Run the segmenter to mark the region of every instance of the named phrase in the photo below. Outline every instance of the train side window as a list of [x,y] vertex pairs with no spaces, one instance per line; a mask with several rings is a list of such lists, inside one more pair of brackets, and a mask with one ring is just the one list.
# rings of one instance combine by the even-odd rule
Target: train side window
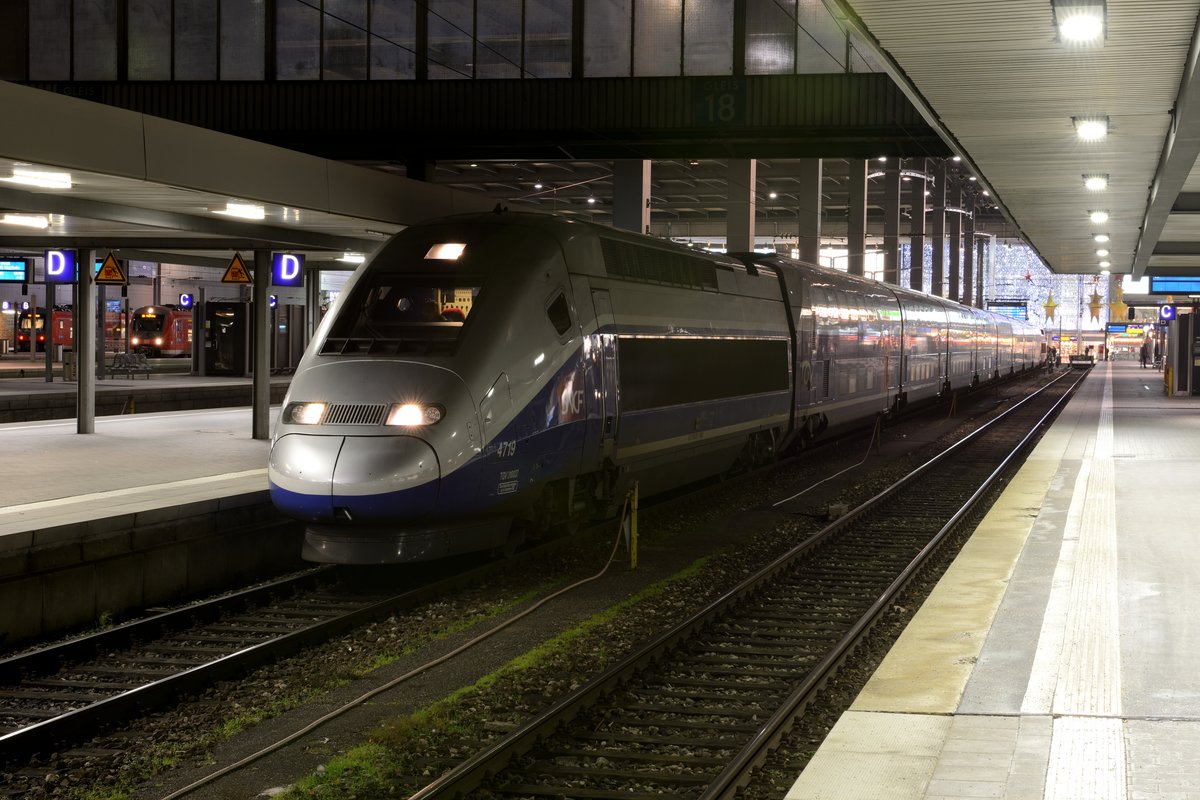
[[559,336],[563,335],[571,328],[571,320],[569,307],[564,295],[560,291],[548,305],[546,311],[549,319]]

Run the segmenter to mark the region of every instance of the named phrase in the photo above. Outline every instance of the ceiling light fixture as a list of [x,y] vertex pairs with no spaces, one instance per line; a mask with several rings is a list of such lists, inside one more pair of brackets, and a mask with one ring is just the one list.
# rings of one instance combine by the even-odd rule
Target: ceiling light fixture
[[1100,261],[1098,265],[1102,268],[1107,268],[1111,266],[1111,263],[1108,261]]
[[595,197],[588,197],[587,199],[587,203],[590,204],[595,204],[597,201]]
[[41,215],[6,213],[0,220],[5,224],[16,225],[41,229],[46,229],[49,225],[48,217]]
[[1099,210],[1089,212],[1091,221],[1095,223],[1103,223],[1109,220],[1109,215],[1107,211]]
[[1096,255],[1100,257],[1104,257],[1109,255],[1109,250],[1105,249],[1096,249]]
[[543,188],[543,184],[539,182],[534,184],[534,188],[538,190],[542,189]]
[[1062,41],[1075,44],[1103,43],[1105,35],[1106,9],[1104,0],[1051,0],[1054,22]]
[[952,161],[957,162],[961,162],[962,158],[961,156],[957,155],[956,155],[952,157]]
[[224,209],[213,209],[212,213],[235,217],[242,219],[255,220],[261,220],[265,218],[265,210],[263,206],[247,203],[227,202]]
[[365,260],[365,255],[357,253],[346,252],[336,260],[346,263],[359,264],[363,263]]
[[1072,121],[1076,129],[1078,138],[1084,141],[1097,141],[1107,137],[1109,122],[1107,115],[1098,117],[1072,117]]
[[42,188],[55,189],[72,189],[72,179],[70,173],[64,172],[51,172],[14,166],[10,177],[0,179],[4,181],[14,183]]
[[1107,174],[1094,174],[1090,175],[1083,175],[1085,187],[1089,190],[1094,191],[1098,191],[1106,189],[1108,185],[1109,177]]
[[770,192],[769,194],[769,198],[772,199],[776,199],[779,195],[775,192]]
[[1106,269],[1102,269],[1100,274],[1106,276],[1110,274],[1110,270]]
[[1110,241],[1109,235],[1104,233],[1095,234],[1093,238],[1096,243],[1106,243]]

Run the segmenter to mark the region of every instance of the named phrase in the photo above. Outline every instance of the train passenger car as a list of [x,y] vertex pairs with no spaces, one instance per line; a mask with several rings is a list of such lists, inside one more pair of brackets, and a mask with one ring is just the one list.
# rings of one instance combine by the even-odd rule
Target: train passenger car
[[133,352],[141,352],[151,357],[190,357],[192,352],[193,316],[191,311],[169,304],[140,307],[131,312],[130,331],[130,347]]
[[268,469],[271,498],[282,511],[307,522],[305,559],[355,563],[411,561],[511,545],[525,533],[615,511],[632,480],[649,494],[770,458],[786,446],[979,381],[980,347],[993,320],[946,301],[776,257],[731,258],[683,248],[656,239],[547,215],[501,213],[450,218],[411,227],[397,234],[351,278],[314,337],[293,378],[272,438]]
[[23,309],[18,313],[15,328],[15,350],[19,352],[29,352],[32,345],[36,352],[44,352],[46,347],[46,333],[45,329],[46,317],[46,309],[42,307]]
[[[74,319],[72,305],[56,305],[51,314],[51,343],[68,348],[73,348]],[[104,323],[105,337],[105,349],[109,352],[122,352],[124,348],[126,329],[124,311],[106,311]]]

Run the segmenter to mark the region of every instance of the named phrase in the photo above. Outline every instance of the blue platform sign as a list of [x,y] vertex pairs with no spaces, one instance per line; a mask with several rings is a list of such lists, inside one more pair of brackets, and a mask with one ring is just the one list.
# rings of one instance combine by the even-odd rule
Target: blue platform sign
[[188,293],[180,293],[178,304],[181,309],[191,309],[194,305],[194,298],[192,294]]
[[1159,307],[1159,319],[1166,322],[1176,319],[1176,310],[1175,305],[1165,304]]
[[46,250],[44,254],[45,260],[45,279],[47,283],[59,284],[60,283],[71,284],[76,282],[76,254],[74,250]]
[[272,256],[272,284],[278,286],[298,287],[303,285],[303,270],[305,257],[301,255],[275,252]]

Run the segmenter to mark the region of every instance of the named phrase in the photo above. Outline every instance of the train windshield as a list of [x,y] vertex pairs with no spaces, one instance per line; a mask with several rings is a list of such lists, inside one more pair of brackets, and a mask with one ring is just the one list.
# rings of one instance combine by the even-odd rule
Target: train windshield
[[444,276],[426,278],[416,275],[377,271],[367,274],[355,288],[354,293],[341,308],[322,353],[351,352],[409,353],[442,355],[453,353],[462,330],[479,296],[481,279],[456,274],[451,281]]
[[165,315],[160,314],[143,312],[133,316],[132,323],[132,332],[137,333],[160,333],[163,329],[164,319]]

